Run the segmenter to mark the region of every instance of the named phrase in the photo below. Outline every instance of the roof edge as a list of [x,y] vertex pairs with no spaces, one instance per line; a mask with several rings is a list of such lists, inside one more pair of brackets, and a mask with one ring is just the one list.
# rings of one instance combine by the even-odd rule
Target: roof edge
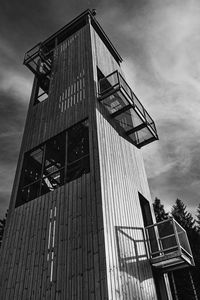
[[[61,37],[65,35],[66,33],[66,37],[71,35],[78,30],[84,26],[88,23],[89,23],[89,19],[91,20],[91,24],[96,31],[99,35],[114,57],[117,61],[118,63],[122,63],[122,58],[108,37],[101,26],[96,19],[90,9],[87,9],[67,24],[53,34],[48,38],[42,42],[42,46],[46,46],[55,45],[55,40],[60,38],[62,43],[62,39]],[[67,31],[68,33],[70,35],[67,35]]]

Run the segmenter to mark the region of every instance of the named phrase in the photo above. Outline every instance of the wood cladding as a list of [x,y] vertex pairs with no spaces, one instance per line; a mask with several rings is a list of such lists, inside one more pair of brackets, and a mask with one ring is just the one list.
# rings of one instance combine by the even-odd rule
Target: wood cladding
[[[117,132],[105,115],[105,111],[97,99],[97,66],[106,75],[117,69],[121,72],[120,67],[89,23],[57,46],[54,56],[52,75],[48,100],[34,106],[34,86],[27,118],[13,190],[8,218],[3,243],[1,250],[0,298],[5,300],[44,299],[82,300],[103,299],[115,300],[120,299],[157,299],[151,270],[144,241],[142,214],[138,197],[138,191],[150,200],[150,196],[142,159],[140,151],[121,136]],[[24,153],[44,142],[50,138],[86,118],[89,120],[90,173],[64,185],[55,190],[14,209],[14,207]]]
[[87,50],[91,48],[90,43],[89,25],[84,27],[66,40],[55,49],[53,66],[48,99],[34,106],[34,97],[37,80],[35,80],[28,112],[21,149],[11,200],[11,206],[14,207],[17,189],[16,188],[19,183],[19,179],[22,166],[22,162],[24,153],[44,142],[64,130],[84,119],[89,117],[89,101],[93,85],[88,84],[93,77],[92,70],[90,66],[91,57],[91,53]]
[[97,229],[94,224],[96,219],[96,204],[91,191],[91,183],[90,174],[88,174],[54,191],[15,209],[11,215],[12,220],[6,230],[2,252],[2,256],[1,263],[3,280],[1,276],[1,299],[105,299],[106,292],[106,288],[100,288],[103,282],[105,286],[105,267],[100,258],[99,251],[104,245],[102,228]]
[[[100,102],[96,105],[96,117],[99,153],[100,174],[104,227],[107,274],[109,299],[157,299],[151,267],[149,262],[143,229],[144,225],[141,208],[139,201],[138,192],[144,195],[147,199],[151,199],[141,153],[138,149],[120,135],[112,124]],[[108,55],[108,50],[93,30],[93,44],[95,48],[94,62],[105,76],[120,67],[115,62],[112,57]]]
[[110,282],[109,289],[109,299],[156,299],[156,295],[152,273],[148,257],[143,229],[144,225],[138,195],[139,190],[147,199],[151,199],[146,184],[146,178],[143,166],[141,155],[136,148],[117,133],[104,118],[101,113],[97,110],[97,116],[100,166],[103,215],[105,234],[106,261],[108,281]]
[[25,132],[24,150],[26,151],[32,148],[36,145],[39,144],[63,130],[67,129],[72,125],[88,116],[88,111],[86,97],[88,97],[88,92],[86,89],[86,82],[88,82],[88,62],[88,52],[89,42],[88,27],[86,26],[55,48],[52,70],[52,74],[48,99],[38,104],[33,106],[31,110],[29,110]]
[[90,163],[92,167],[91,173],[73,181],[20,207],[14,209],[15,197],[24,153],[62,131],[82,120],[89,117],[89,122],[94,122],[93,108],[88,105],[94,100],[94,84],[88,85],[93,76],[90,40],[89,24],[58,46],[55,52],[53,73],[48,100],[42,102],[37,105],[33,105],[34,89],[29,109],[15,181],[11,202],[8,222],[4,238],[4,244],[1,250],[2,257],[1,261],[0,294],[0,299],[107,299],[107,291],[103,225],[98,171],[95,124],[91,124],[89,131],[90,137]]

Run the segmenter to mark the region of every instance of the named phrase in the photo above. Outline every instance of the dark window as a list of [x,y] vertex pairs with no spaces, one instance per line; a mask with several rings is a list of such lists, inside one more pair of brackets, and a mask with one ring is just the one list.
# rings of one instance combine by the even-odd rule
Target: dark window
[[41,195],[53,190],[64,183],[64,177],[65,155],[65,141],[66,133],[64,132],[49,140],[45,144],[41,145],[35,149],[25,154],[21,177],[20,181],[20,185],[17,198],[16,206],[17,206],[34,199]]
[[101,70],[97,67],[97,77],[98,81],[99,81],[104,78],[105,78],[105,77]]
[[[138,192],[140,203],[143,219],[144,225],[145,227],[153,224],[153,221],[150,206],[149,202],[142,194]],[[158,243],[157,238],[155,232],[155,228],[153,227],[148,230],[148,231],[150,242],[152,253],[154,250],[154,252],[158,251]]]
[[104,94],[104,93],[109,91],[112,90],[112,85],[107,78],[107,77],[104,76],[104,75],[98,67],[97,68],[97,80],[98,78],[99,91],[100,95]]
[[38,62],[37,71],[36,88],[35,95],[35,99],[34,104],[38,104],[38,103],[42,102],[48,98],[50,83],[52,67],[53,56],[52,51],[50,54],[46,55],[42,54]]
[[44,194],[49,191],[52,191],[58,187],[64,184],[64,170],[65,164],[66,132],[64,132],[53,138],[51,139],[46,143],[45,148],[44,162],[42,175],[41,190],[41,194]]
[[140,202],[144,224],[144,226],[152,225],[153,223],[149,201],[140,193],[138,193]]
[[[90,171],[89,154],[89,136],[88,121],[87,120],[77,124],[66,131],[52,138],[45,143],[30,151],[25,154],[17,197],[16,206],[18,206],[30,201],[61,186],[66,182],[69,182],[89,172]],[[66,160],[66,135],[68,140],[67,151],[67,163]]]

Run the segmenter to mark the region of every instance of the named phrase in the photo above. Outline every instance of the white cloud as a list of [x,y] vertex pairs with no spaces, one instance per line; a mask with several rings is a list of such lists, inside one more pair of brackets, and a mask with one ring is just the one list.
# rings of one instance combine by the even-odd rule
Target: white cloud
[[0,71],[0,90],[1,90],[16,98],[16,100],[26,102],[28,102],[30,97],[32,82],[30,79],[25,77],[25,76],[14,70],[5,70],[5,68],[2,68],[4,69]]
[[13,183],[14,176],[13,172],[14,170],[13,165],[11,169],[10,165],[8,168],[8,165],[4,164],[1,162],[0,179],[1,192],[3,193],[10,194],[10,188],[12,185],[12,181]]
[[[159,1],[152,1],[155,5],[149,8],[149,12],[125,19],[120,23],[116,23],[121,36],[129,41],[126,50],[127,62],[123,65],[127,80],[138,97],[155,120],[160,138],[159,141],[144,147],[143,151],[146,163],[147,173],[151,183],[151,187],[154,196],[160,196],[165,202],[168,209],[179,196],[185,201],[191,200],[187,208],[194,214],[200,196],[198,174],[199,148],[200,133],[199,129],[200,119],[200,63],[199,59],[200,45],[200,38],[199,34],[200,28],[200,3],[196,1],[168,1],[160,3]],[[131,50],[136,47],[136,51]]]
[[19,66],[18,63],[18,56],[16,52],[9,42],[4,39],[0,36],[0,90],[7,93],[8,95],[13,96],[16,100],[26,102],[28,102],[30,95],[32,83],[32,80],[30,74],[27,76],[21,71],[18,70]]
[[10,57],[8,58],[12,59],[16,57],[16,54],[12,48],[9,44],[8,41],[7,41],[1,37],[0,38],[0,48],[1,58],[0,58],[2,61],[2,53],[5,56]]

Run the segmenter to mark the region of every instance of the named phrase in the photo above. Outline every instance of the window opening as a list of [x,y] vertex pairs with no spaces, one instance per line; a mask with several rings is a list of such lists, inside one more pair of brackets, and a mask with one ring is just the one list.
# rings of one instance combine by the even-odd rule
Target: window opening
[[[141,209],[143,218],[144,225],[145,227],[153,224],[153,221],[150,206],[149,202],[142,194],[138,192]],[[158,250],[158,246],[157,239],[154,227],[152,227],[149,231],[149,236],[151,247],[154,251],[156,251]]]
[[[45,143],[26,153],[24,157],[18,192],[17,194],[16,207],[21,205],[51,191],[53,191],[67,182],[74,180],[83,175],[90,172],[89,151],[89,130],[88,119],[75,125],[66,131],[50,139]],[[68,140],[67,151],[67,160],[66,157],[66,135]]]
[[104,75],[98,67],[97,68],[97,76],[99,88],[99,92],[101,93],[101,91],[107,91],[112,90],[113,87],[112,86],[111,82],[108,81],[110,80],[106,77]]
[[53,52],[52,52],[45,54],[41,49],[40,53],[40,57],[37,63],[37,71],[36,76],[37,78],[36,91],[34,104],[36,104],[42,102],[48,98],[50,83],[52,67],[53,57]]
[[64,132],[49,140],[44,145],[40,146],[33,150],[25,154],[24,161],[24,165],[22,169],[22,174],[20,180],[19,189],[17,197],[16,206],[18,206],[24,203],[32,200],[50,191],[52,191],[63,184],[64,184],[64,177],[65,155],[65,141],[66,133]]
[[65,132],[51,139],[46,143],[45,154],[43,171],[42,182],[42,187],[41,194],[51,191],[64,184],[64,177],[65,155],[65,138],[66,134]]
[[153,222],[150,206],[149,201],[140,193],[138,193],[140,202],[144,224],[145,227],[149,225],[152,225],[153,223]]
[[101,79],[105,78],[105,77],[101,70],[97,67],[97,75],[98,83]]

